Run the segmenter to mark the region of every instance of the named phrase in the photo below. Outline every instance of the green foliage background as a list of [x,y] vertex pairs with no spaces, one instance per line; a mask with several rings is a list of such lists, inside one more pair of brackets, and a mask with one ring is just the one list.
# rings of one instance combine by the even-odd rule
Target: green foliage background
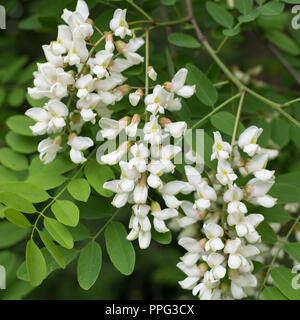
[[[0,203],[0,250],[0,264],[5,265],[8,273],[7,289],[0,292],[1,299],[174,299],[191,296],[179,288],[177,281],[185,277],[175,266],[183,251],[176,245],[176,232],[170,245],[164,245],[154,241],[149,249],[142,251],[134,244],[136,255],[135,271],[129,276],[122,275],[110,262],[103,233],[97,239],[102,249],[102,268],[95,285],[87,292],[79,286],[77,279],[77,259],[80,249],[86,246],[88,238],[96,233],[115,212],[103,190],[98,190],[100,183],[114,174],[107,169],[105,177],[99,177],[99,185],[90,181],[92,192],[88,203],[78,201],[70,188],[62,193],[59,200],[70,200],[80,208],[81,221],[77,228],[69,228],[76,243],[76,249],[61,249],[67,265],[66,271],[59,269],[47,251],[43,249],[47,264],[47,273],[51,272],[40,287],[34,288],[28,283],[23,262],[29,231],[17,227],[4,219],[5,205],[10,206],[11,200],[3,192],[16,192],[12,181],[25,181],[48,191],[51,196],[57,195],[75,167],[68,159],[61,159],[45,169],[35,154],[38,138],[32,137],[28,129],[29,119],[22,117],[26,109],[40,102],[31,101],[26,92],[26,88],[32,85],[32,73],[36,68],[36,62],[44,60],[41,46],[55,39],[57,27],[63,8],[74,9],[76,2],[71,0],[7,0],[0,3],[5,6],[7,13],[7,30],[0,30]],[[244,72],[259,64],[264,69],[256,78],[267,83],[265,87],[254,88],[264,96],[280,104],[299,97],[299,84],[274,53],[274,47],[296,73],[300,74],[300,30],[291,29],[291,21],[294,16],[291,12],[292,5],[299,2],[294,0],[250,1],[236,1],[236,8],[229,11],[225,1],[195,1],[193,3],[195,16],[202,30],[216,49],[226,36],[226,42],[219,54],[228,67],[236,65]],[[183,109],[172,114],[178,120],[184,120],[191,127],[212,111],[212,107],[216,106],[237,93],[237,89],[229,83],[212,88],[211,83],[219,83],[227,80],[196,40],[190,24],[184,23],[173,27],[154,29],[150,34],[150,64],[155,67],[161,83],[170,79],[176,70],[187,65],[190,71],[189,82],[197,84],[197,95],[183,104]],[[246,95],[242,117],[243,125],[255,124],[265,129],[260,141],[261,146],[280,148],[280,156],[269,165],[280,175],[271,193],[278,198],[280,203],[300,202],[300,129],[279,115],[274,117],[274,109],[250,95]],[[140,20],[144,17],[125,1],[87,0],[92,18],[103,30],[108,29],[108,24],[116,7],[128,8],[128,21]],[[186,16],[185,0],[136,0],[138,4],[157,21],[175,20]],[[210,153],[211,140],[208,136],[216,129],[221,130],[229,141],[237,105],[236,99],[201,125],[205,128],[207,152]],[[289,227],[292,217],[278,205],[275,210],[263,209],[266,222],[260,227],[264,242],[275,243],[278,239],[267,223],[284,221]],[[143,67],[130,69],[126,75],[132,85],[143,85]],[[131,109],[127,99],[114,107],[113,117],[117,119],[126,114]],[[284,109],[300,122],[300,103],[295,103]],[[129,218],[129,208],[125,207],[118,213],[117,220],[127,225]],[[88,180],[89,165],[93,173],[93,159],[85,168],[84,173]],[[36,207],[42,210],[45,198],[38,200]],[[252,11],[253,5],[260,8],[257,14]],[[288,248],[287,252],[293,256],[299,254],[296,249],[296,254]],[[98,248],[88,248],[99,255]],[[29,221],[34,222],[32,215],[27,214]],[[286,268],[292,264],[286,259]],[[210,82],[206,84],[205,72]],[[244,23],[234,28],[239,21]],[[81,287],[90,286],[84,282]],[[41,240],[38,245],[43,248]],[[208,160],[207,165],[213,167]]]

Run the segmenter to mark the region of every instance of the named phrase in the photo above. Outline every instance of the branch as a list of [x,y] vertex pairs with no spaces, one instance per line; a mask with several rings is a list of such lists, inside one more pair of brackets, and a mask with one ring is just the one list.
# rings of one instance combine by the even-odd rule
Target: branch
[[277,58],[281,63],[287,70],[292,76],[295,80],[298,85],[300,85],[300,76],[293,68],[290,64],[283,56],[279,50],[271,43],[268,43],[268,46],[270,50]]
[[220,59],[213,48],[210,45],[201,31],[196,20],[195,20],[193,12],[191,0],[186,0],[186,4],[189,17],[191,22],[195,28],[196,35],[199,42],[202,43],[205,48],[209,54],[213,59],[219,67],[225,74],[237,87],[241,91],[245,90],[249,93],[270,106],[280,113],[290,121],[300,128],[300,123],[295,119],[288,113],[281,109],[281,105],[275,102],[268,99],[249,88],[239,81],[225,65]]

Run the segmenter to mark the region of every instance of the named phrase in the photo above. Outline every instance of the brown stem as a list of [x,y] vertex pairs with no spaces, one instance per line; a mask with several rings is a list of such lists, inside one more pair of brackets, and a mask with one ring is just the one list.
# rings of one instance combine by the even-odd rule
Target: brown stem
[[186,0],[186,6],[189,19],[192,25],[194,26],[197,37],[199,42],[201,43],[206,40],[206,38],[201,31],[196,20],[194,16],[191,0]]
[[279,50],[271,43],[268,43],[268,46],[270,50],[287,70],[292,76],[294,78],[298,85],[300,85],[300,76],[293,68],[289,63],[283,56]]

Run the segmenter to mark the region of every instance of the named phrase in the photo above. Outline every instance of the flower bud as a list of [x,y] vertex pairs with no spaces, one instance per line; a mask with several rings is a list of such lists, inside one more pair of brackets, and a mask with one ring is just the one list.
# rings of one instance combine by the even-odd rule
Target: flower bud
[[68,141],[70,141],[77,136],[75,133],[71,133],[68,137]]
[[143,94],[142,90],[140,88],[138,89],[134,92],[129,94],[129,100],[132,106],[136,106],[139,102]]
[[202,263],[198,265],[198,268],[200,271],[201,276],[205,275],[204,274],[208,269],[208,265],[206,263]]
[[207,211],[205,210],[202,211],[198,209],[197,212],[201,220],[202,220],[206,217],[207,213]]
[[58,135],[60,136],[55,137],[53,141],[53,145],[54,144],[61,146],[62,144],[63,139],[62,135]]
[[124,96],[128,94],[130,90],[130,89],[129,85],[125,84],[125,85],[120,86],[115,89],[120,92],[122,96]]
[[239,271],[235,269],[229,269],[228,274],[229,279],[235,279],[239,277],[240,275]]
[[164,85],[164,89],[169,92],[171,92],[172,87],[172,83],[170,82],[165,82]]
[[157,80],[157,74],[153,67],[151,66],[149,66],[147,72],[148,77],[152,80],[155,81]]
[[161,211],[161,208],[159,203],[155,201],[154,200],[151,204],[151,211],[154,212]]
[[114,51],[114,47],[115,48],[112,34],[109,33],[106,37],[106,39],[105,50],[111,53]]
[[123,53],[127,45],[126,43],[120,40],[116,41],[115,44],[116,48],[119,53]]
[[169,119],[165,117],[161,117],[163,118],[160,118],[159,123],[164,129],[166,125],[171,123],[172,121]]
[[203,238],[199,240],[199,244],[202,249],[205,249],[205,245],[207,241],[207,239],[205,238]]
[[120,126],[126,126],[130,123],[130,119],[131,120],[129,116],[124,116],[126,117],[121,118],[119,121]]

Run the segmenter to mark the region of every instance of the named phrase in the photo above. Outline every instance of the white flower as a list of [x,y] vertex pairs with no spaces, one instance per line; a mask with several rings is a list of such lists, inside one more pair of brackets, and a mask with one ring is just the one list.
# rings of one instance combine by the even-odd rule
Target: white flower
[[96,113],[92,111],[97,107],[100,101],[100,96],[94,93],[91,93],[78,100],[77,105],[76,105],[78,109],[80,109],[81,118],[82,118],[84,122],[86,122],[91,121],[95,125],[95,121]]
[[117,58],[113,60],[113,61],[108,68],[110,72],[120,73],[133,66],[134,64],[130,61],[126,59],[121,58]]
[[74,163],[83,163],[87,160],[86,159],[83,154],[83,151],[94,145],[93,140],[88,137],[74,136],[68,141],[68,145],[72,146],[71,147],[70,155],[71,159]]
[[167,207],[172,208],[177,208],[183,203],[174,196],[177,195],[183,189],[185,188],[185,183],[181,181],[171,181],[166,184],[159,190],[162,194],[162,196],[165,202]]
[[130,151],[133,156],[133,157],[129,162],[130,167],[134,167],[141,173],[146,171],[147,167],[147,163],[145,159],[147,159],[149,155],[149,151],[145,144],[143,143],[139,143],[141,144],[134,144],[130,149]]
[[268,154],[264,153],[262,154],[258,154],[253,157],[247,164],[246,167],[246,171],[247,169],[248,173],[253,173],[258,180],[266,181],[270,180],[273,176],[275,172],[274,170],[272,171],[265,169],[269,157]]
[[159,124],[158,123],[158,118],[151,114],[150,121],[146,123],[143,129],[144,135],[144,139],[147,143],[148,142],[153,145],[157,145],[161,144],[162,138],[161,132],[161,128]]
[[209,224],[204,224],[203,229],[205,234],[208,239],[208,240],[205,245],[205,250],[208,251],[210,250],[215,252],[224,248],[224,244],[220,238],[224,235],[224,231],[222,227],[214,223],[207,223]]
[[72,43],[71,47],[68,53],[64,58],[64,62],[69,64],[70,65],[74,65],[78,66],[86,61],[88,57],[88,50],[86,46],[86,42],[83,39],[79,38],[75,38]]
[[250,259],[247,258],[249,258],[259,254],[260,252],[255,246],[251,245],[249,245],[243,246],[241,240],[237,238],[233,240],[228,240],[226,244],[223,252],[229,254],[228,263],[229,268],[234,269],[238,269],[243,272],[249,272],[253,270],[253,265]]
[[62,149],[60,145],[56,144],[53,139],[48,138],[41,141],[38,146],[38,151],[40,154],[40,158],[43,163],[44,161],[44,164],[47,164],[51,162],[55,159],[56,155],[57,152],[61,149]]
[[73,37],[72,39],[72,34],[69,27],[65,25],[59,25],[58,27],[58,31],[57,40],[50,43],[51,50],[53,54],[59,56],[66,53],[71,49],[72,43]]
[[94,59],[92,59],[90,63],[92,67],[92,72],[97,75],[98,78],[100,79],[109,75],[107,69],[107,68],[109,65],[112,58],[113,54],[105,50],[100,50],[102,51],[97,52]]
[[249,273],[238,273],[238,276],[233,277],[229,277],[231,281],[231,293],[234,299],[241,299],[247,296],[243,289],[243,288],[252,287],[256,287],[257,285],[257,280],[255,276],[253,274]]
[[217,178],[220,183],[224,185],[231,185],[233,181],[237,179],[237,175],[236,175],[231,167],[229,162],[225,160],[221,160],[218,162],[218,166],[217,169],[218,173],[216,175]]
[[130,39],[128,43],[129,44],[125,44],[123,49],[121,50],[122,54],[126,57],[128,61],[135,65],[138,64],[142,63],[144,61],[144,57],[143,57],[137,53],[136,52],[144,43],[145,42],[143,38],[139,38],[137,37],[133,39]]
[[51,45],[43,45],[42,48],[44,52],[46,59],[46,60],[57,67],[62,67],[64,62],[63,59],[64,58],[60,55],[57,55],[53,53]]
[[132,207],[133,211],[133,214],[130,220],[129,227],[133,230],[128,234],[127,239],[131,241],[136,239],[137,237],[139,241],[139,245],[141,249],[145,249],[149,247],[151,240],[151,225],[148,217],[147,216],[151,208],[147,205],[142,205],[138,204],[140,205],[135,205]]
[[165,233],[169,231],[164,221],[177,216],[178,216],[178,212],[176,209],[172,209],[168,208],[162,210],[157,202],[153,202],[151,206],[152,212],[150,213],[154,216],[153,223],[154,227],[157,232],[161,233]]
[[62,17],[62,19],[69,25],[72,32],[74,38],[79,38],[83,39],[88,38],[93,34],[93,29],[91,25],[91,24],[85,22],[87,19],[89,15],[89,10],[87,4],[82,0],[78,0],[75,12],[72,12],[66,9],[65,8]]
[[189,289],[190,291],[194,287],[201,277],[202,275],[200,270],[197,265],[188,266],[183,262],[179,262],[176,266],[187,275],[187,279],[186,277],[183,281],[179,281],[179,285],[184,289]]
[[151,66],[150,66],[147,71],[147,74],[150,79],[154,81],[158,80],[157,79],[157,74],[153,67]]
[[186,227],[195,223],[202,219],[199,211],[194,208],[194,204],[192,202],[188,201],[182,201],[181,207],[186,216],[183,217],[178,220],[178,223],[181,228],[186,228]]
[[180,258],[183,262],[185,265],[190,266],[194,265],[204,253],[204,251],[199,242],[199,241],[196,240],[190,237],[183,237],[179,239],[178,244],[188,251],[184,256]]
[[202,211],[207,209],[211,206],[211,201],[216,201],[217,197],[216,193],[214,189],[208,185],[206,181],[202,181],[196,185],[196,193],[195,191],[196,200],[193,208],[197,208]]
[[103,117],[99,120],[99,126],[102,128],[99,132],[101,133],[102,137],[108,139],[108,140],[112,140],[116,138],[121,131],[121,130],[125,128],[128,123],[127,118],[126,119],[124,118],[118,121],[109,118]]
[[259,145],[256,143],[258,138],[261,134],[263,130],[262,128],[259,128],[255,126],[250,126],[241,134],[238,140],[238,144],[241,149],[250,156],[252,156],[257,152]]
[[255,205],[260,205],[268,208],[273,207],[276,203],[276,199],[267,194],[267,193],[271,188],[275,181],[274,177],[266,181],[261,180],[257,178],[254,178],[250,180],[247,184],[246,188],[247,196],[248,194],[247,200]]
[[194,94],[195,90],[195,85],[192,86],[184,85],[185,83],[188,71],[187,69],[183,68],[182,68],[175,74],[172,80],[171,87],[171,92],[173,92],[180,96],[187,98],[191,97]]
[[210,253],[206,260],[207,263],[210,268],[211,268],[210,273],[213,278],[213,279],[218,280],[223,279],[226,273],[226,268],[225,268],[221,265],[224,261],[225,260],[224,256],[218,253],[212,252],[214,253]]
[[223,141],[221,135],[219,131],[213,133],[214,135],[214,139],[213,152],[211,156],[211,160],[217,159],[220,160],[224,159],[228,159],[230,154],[231,154],[232,149],[229,143]]
[[105,155],[102,155],[100,159],[103,163],[111,165],[114,165],[118,163],[127,152],[128,148],[128,144],[126,141],[125,143],[119,146],[118,149]]
[[95,81],[92,76],[93,75],[88,74],[87,75],[81,76],[76,82],[76,88],[78,89],[77,94],[78,98],[82,98],[86,96],[91,92],[94,90]]
[[125,129],[125,133],[130,137],[135,137],[137,133],[138,125],[140,121],[140,116],[137,114],[136,114],[132,117],[131,122]]
[[126,35],[131,36],[132,34],[128,27],[128,25],[126,19],[126,9],[116,9],[114,13],[113,18],[110,22],[110,28],[114,33],[115,35],[120,37],[123,39]]
[[46,63],[40,64],[38,62],[38,71],[33,73],[34,77],[34,82],[35,88],[28,88],[28,94],[34,99],[40,99],[44,97],[47,97],[51,99],[59,98],[60,99],[68,95],[67,86],[73,84],[74,80],[72,74],[66,72],[61,68],[57,68],[50,63]]
[[239,237],[246,237],[246,238],[250,243],[254,243],[260,241],[260,237],[258,233],[255,229],[264,219],[264,217],[260,214],[252,214],[245,216],[243,213],[239,212],[233,212],[228,215],[227,221],[229,226],[235,226],[236,231]]
[[142,92],[141,90],[137,90],[134,92],[129,94],[129,101],[131,105],[135,107],[139,102],[141,98],[143,93]]
[[217,289],[221,281],[213,279],[210,272],[208,271],[204,274],[204,278],[201,283],[194,287],[192,292],[194,296],[199,294],[199,299],[202,300],[216,300],[220,298],[220,291],[221,290]]
[[150,112],[155,116],[158,112],[163,114],[165,112],[164,110],[164,106],[166,105],[169,94],[162,86],[158,85],[157,84],[154,88],[154,89],[152,94],[148,94],[145,98],[146,110]]
[[146,178],[146,176],[147,175],[143,174],[135,187],[134,191],[133,192],[133,201],[138,204],[142,204],[146,203],[148,195],[148,188],[145,182]]
[[44,109],[40,108],[34,108],[28,109],[25,113],[27,116],[38,122],[36,124],[30,127],[34,135],[41,135],[47,133],[49,134],[58,132],[62,130],[66,125],[65,120],[68,114],[68,110],[65,104],[57,100],[49,100],[49,102],[45,105]]
[[182,136],[187,128],[187,126],[186,122],[182,121],[178,121],[180,122],[172,122],[168,124],[166,124],[164,128],[166,132],[169,132],[174,138],[178,138]]

